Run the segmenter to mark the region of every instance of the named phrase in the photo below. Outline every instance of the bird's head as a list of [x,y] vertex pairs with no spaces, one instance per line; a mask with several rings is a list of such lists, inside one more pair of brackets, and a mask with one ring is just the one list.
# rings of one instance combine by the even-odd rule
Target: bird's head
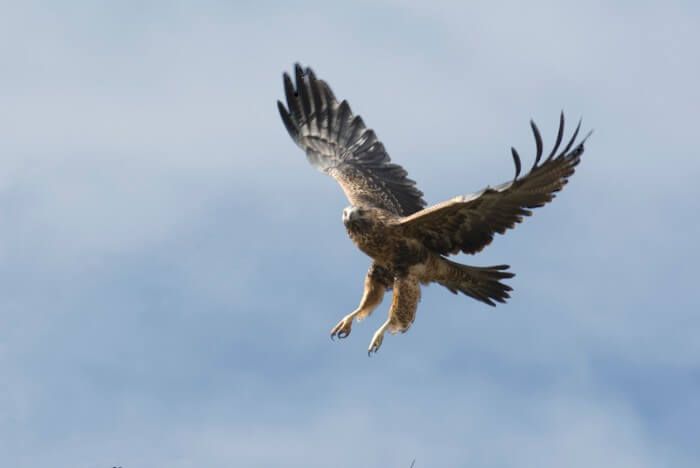
[[364,214],[362,208],[352,205],[351,205],[343,209],[342,218],[344,223],[350,222],[359,219]]
[[371,224],[371,218],[369,215],[369,210],[355,205],[350,205],[343,210],[342,216],[343,222],[346,226],[351,225],[356,228],[367,227]]

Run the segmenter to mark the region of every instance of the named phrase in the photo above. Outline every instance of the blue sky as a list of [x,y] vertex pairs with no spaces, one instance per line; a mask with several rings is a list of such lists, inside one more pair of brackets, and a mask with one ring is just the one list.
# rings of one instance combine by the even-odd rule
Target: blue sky
[[[697,288],[699,174],[698,143],[700,10],[694,2],[431,2],[358,2],[333,5],[327,2],[268,3],[184,2],[59,2],[5,4],[0,19],[0,311],[0,465],[21,467],[301,467],[414,466],[501,467],[692,467],[700,457],[700,350]],[[389,299],[341,343],[329,341],[329,330],[359,302],[368,259],[346,238],[340,212],[348,204],[335,182],[309,166],[280,123],[274,101],[282,97],[281,74],[297,61],[310,65],[380,136],[394,160],[406,167],[431,204],[507,180],[514,173],[508,148],[516,146],[528,165],[534,150],[527,119],[536,119],[548,145],[554,140],[559,110],[595,131],[577,173],[558,198],[476,257],[457,260],[477,265],[509,263],[516,274],[512,301],[494,309],[435,286],[424,288],[416,322],[406,335],[387,337],[379,354],[368,360],[365,349],[388,309]]]

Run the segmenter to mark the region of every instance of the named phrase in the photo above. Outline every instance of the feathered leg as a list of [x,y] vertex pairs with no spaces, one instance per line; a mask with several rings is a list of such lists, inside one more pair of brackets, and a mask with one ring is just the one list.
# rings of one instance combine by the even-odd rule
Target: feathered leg
[[412,276],[395,277],[394,283],[393,298],[387,321],[380,327],[374,335],[368,350],[368,355],[379,350],[382,343],[384,334],[387,329],[393,334],[399,332],[406,332],[415,319],[416,312],[418,303],[420,299],[420,287],[418,279]]
[[360,321],[369,315],[382,301],[385,291],[391,286],[392,276],[388,270],[373,263],[370,267],[365,279],[365,284],[363,296],[357,309],[343,318],[331,331],[331,339],[337,337],[342,339],[347,337],[351,331],[352,322],[355,317]]

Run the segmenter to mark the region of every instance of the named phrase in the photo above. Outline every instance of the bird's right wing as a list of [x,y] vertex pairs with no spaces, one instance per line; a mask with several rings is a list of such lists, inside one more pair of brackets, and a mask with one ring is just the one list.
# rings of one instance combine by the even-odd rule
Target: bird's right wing
[[507,230],[523,220],[523,216],[531,216],[530,209],[542,206],[553,199],[556,192],[560,191],[573,173],[584,151],[584,144],[590,133],[572,149],[580,128],[580,123],[566,147],[557,155],[557,151],[561,143],[564,130],[564,117],[562,112],[557,139],[554,147],[543,163],[539,165],[542,155],[542,140],[536,125],[531,120],[531,125],[536,142],[537,152],[534,165],[528,174],[518,180],[522,163],[516,150],[511,148],[516,170],[515,178],[511,181],[492,188],[488,187],[477,193],[457,197],[398,220],[396,225],[408,236],[421,240],[424,245],[444,255],[462,252],[472,254],[480,251],[492,241],[495,233],[503,234]]
[[301,65],[295,64],[296,90],[289,75],[285,73],[283,78],[288,109],[278,100],[278,108],[284,124],[293,140],[306,152],[308,160],[322,171],[334,177],[352,204],[375,206],[388,210],[400,216],[406,216],[422,209],[426,204],[420,192],[402,167],[392,163],[383,145],[372,130],[366,127],[361,117],[353,115],[347,101],[338,102],[330,88],[324,81],[317,79],[311,69],[302,70]]

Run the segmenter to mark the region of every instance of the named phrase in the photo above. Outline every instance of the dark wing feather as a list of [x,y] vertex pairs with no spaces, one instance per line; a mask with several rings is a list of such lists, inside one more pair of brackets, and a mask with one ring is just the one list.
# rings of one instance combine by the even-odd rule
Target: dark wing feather
[[555,197],[555,193],[562,189],[574,171],[584,151],[584,144],[590,133],[570,151],[580,128],[580,122],[573,136],[562,152],[555,156],[563,135],[564,117],[562,112],[557,140],[552,151],[542,164],[538,164],[542,156],[542,142],[540,134],[535,124],[531,123],[536,143],[537,152],[534,165],[530,172],[522,178],[518,178],[521,166],[519,156],[516,150],[512,149],[516,172],[514,180],[492,188],[488,187],[480,192],[464,196],[459,196],[396,221],[407,236],[420,239],[428,247],[444,255],[462,252],[472,254],[480,251],[492,241],[495,233],[502,234],[517,223],[522,222],[524,216],[530,216],[532,208],[543,206]]
[[278,100],[278,108],[283,122],[292,139],[306,152],[308,160],[316,167],[332,176],[338,181],[349,200],[356,205],[367,205],[383,208],[401,216],[406,216],[423,209],[426,204],[422,197],[423,193],[415,187],[415,182],[407,177],[406,171],[400,166],[392,163],[383,145],[372,130],[366,127],[360,116],[354,116],[347,101],[338,102],[327,83],[317,79],[310,68],[303,70],[298,63],[295,67],[296,89],[288,73],[283,75],[287,108]]

